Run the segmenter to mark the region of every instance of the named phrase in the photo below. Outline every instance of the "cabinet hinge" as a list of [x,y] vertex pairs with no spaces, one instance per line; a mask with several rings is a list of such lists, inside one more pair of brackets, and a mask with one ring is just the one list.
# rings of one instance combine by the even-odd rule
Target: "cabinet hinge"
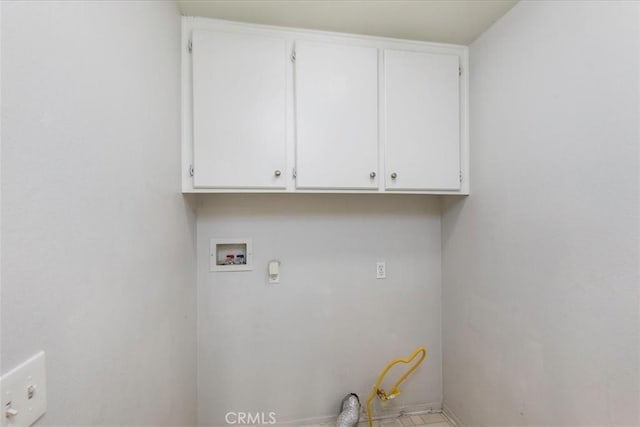
[[189,40],[187,46],[187,51],[190,53],[192,53],[193,43],[192,45],[192,40]]
[[460,66],[458,67],[459,75],[460,77],[462,74],[462,67]]
[[293,168],[292,173],[292,175],[294,179],[297,178],[297,172],[296,168]]
[[193,165],[189,165],[189,174],[192,178],[194,175],[194,169]]
[[295,50],[292,50],[291,59],[292,62],[295,62],[296,58],[296,54]]
[[463,180],[463,175],[461,170],[459,173],[459,180],[461,184]]

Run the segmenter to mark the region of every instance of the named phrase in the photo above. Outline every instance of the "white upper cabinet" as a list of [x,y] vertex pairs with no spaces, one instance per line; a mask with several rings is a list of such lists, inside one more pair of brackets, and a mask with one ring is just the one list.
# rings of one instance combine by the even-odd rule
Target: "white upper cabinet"
[[238,192],[468,194],[469,145],[468,136],[468,47],[462,46],[273,27],[199,18],[183,17],[182,89],[182,189],[188,193],[233,193]]
[[214,31],[194,30],[192,36],[193,138],[193,184],[194,188],[265,189],[284,189],[286,185],[286,95],[286,67],[289,61],[285,40],[280,38]]
[[378,48],[308,41],[295,41],[295,73],[296,167],[297,172],[296,187],[303,189],[378,189]]
[[459,74],[460,60],[459,55],[396,50],[384,50],[384,63],[385,169],[384,185],[387,190],[460,190],[461,178],[460,78]]

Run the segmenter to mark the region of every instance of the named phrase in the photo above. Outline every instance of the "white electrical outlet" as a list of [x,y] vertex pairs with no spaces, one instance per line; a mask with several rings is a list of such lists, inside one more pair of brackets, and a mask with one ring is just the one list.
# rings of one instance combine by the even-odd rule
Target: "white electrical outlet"
[[377,262],[376,265],[377,270],[376,277],[378,279],[385,279],[386,277],[386,264],[383,260],[382,262]]
[[268,263],[268,283],[272,285],[281,283],[280,282],[280,261],[274,260],[273,260]]
[[45,352],[40,352],[0,378],[1,411],[0,426],[29,426],[36,422],[46,411],[47,404],[46,389]]

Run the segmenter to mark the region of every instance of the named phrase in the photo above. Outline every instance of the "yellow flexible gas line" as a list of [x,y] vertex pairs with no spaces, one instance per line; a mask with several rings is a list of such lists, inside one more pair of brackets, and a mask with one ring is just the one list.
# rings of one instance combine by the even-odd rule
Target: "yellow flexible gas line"
[[[376,395],[383,401],[393,399],[398,396],[401,392],[399,388],[400,384],[410,375],[411,375],[424,360],[427,354],[425,349],[423,347],[419,347],[413,352],[411,356],[405,359],[399,358],[394,360],[386,365],[386,366],[380,374],[375,384],[372,392],[367,401],[367,411],[369,427],[372,427],[372,415],[371,404]],[[399,363],[403,363],[407,364],[412,362],[420,353],[421,355],[418,361],[405,372],[396,383],[394,383],[389,394],[386,393],[380,386],[387,372],[395,365]]]

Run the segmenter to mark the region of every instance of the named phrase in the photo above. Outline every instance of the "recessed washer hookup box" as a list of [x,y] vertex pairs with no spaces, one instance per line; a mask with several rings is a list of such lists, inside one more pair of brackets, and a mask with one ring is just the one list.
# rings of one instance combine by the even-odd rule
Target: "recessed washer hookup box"
[[222,272],[227,271],[248,271],[253,270],[252,249],[252,242],[250,238],[210,238],[210,271]]

